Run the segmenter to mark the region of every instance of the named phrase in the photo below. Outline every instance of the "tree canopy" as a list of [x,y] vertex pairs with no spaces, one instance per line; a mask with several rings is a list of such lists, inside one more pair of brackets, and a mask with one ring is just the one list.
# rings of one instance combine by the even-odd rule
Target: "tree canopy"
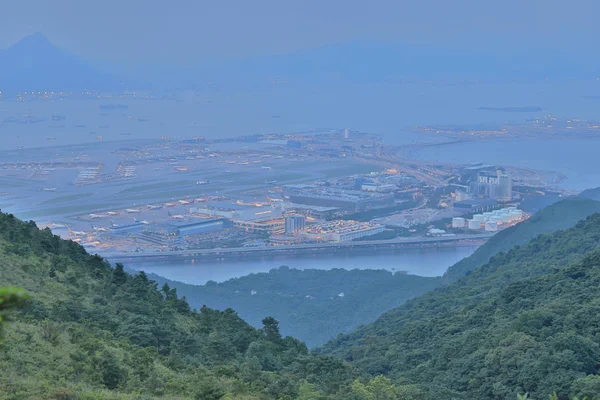
[[[291,337],[281,337],[276,318],[265,317],[263,329],[256,329],[246,323],[231,309],[219,311],[204,306],[195,311],[175,289],[165,285],[161,288],[143,272],[130,276],[119,263],[113,268],[102,258],[88,253],[76,243],[60,239],[48,230],[39,230],[34,223],[19,221],[11,215],[0,214],[0,283],[23,287],[26,291],[10,287],[0,290],[0,316],[3,322],[11,310],[11,322],[4,326],[4,341],[0,349],[0,399],[148,399],[157,398],[180,399],[295,399],[302,395],[322,399],[341,399],[339,393],[357,379],[367,385],[371,379],[340,360],[310,354],[303,343]],[[27,303],[25,291],[30,295]]]
[[599,380],[600,338],[597,334],[600,323],[599,303],[600,295],[600,214],[594,214],[571,229],[537,237],[527,244],[492,257],[489,262],[453,284],[437,289],[385,314],[372,324],[367,325],[348,335],[341,335],[320,349],[321,353],[339,356],[372,375],[383,375],[412,384],[427,393],[426,398],[440,400],[458,398],[481,399],[502,399],[515,398],[517,394],[528,393],[535,398],[547,398],[555,391],[561,400],[570,395],[594,397],[591,393]]

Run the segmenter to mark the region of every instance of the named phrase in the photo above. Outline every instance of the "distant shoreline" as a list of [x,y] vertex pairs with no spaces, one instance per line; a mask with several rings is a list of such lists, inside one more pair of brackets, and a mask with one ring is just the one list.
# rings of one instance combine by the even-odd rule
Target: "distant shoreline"
[[480,107],[477,109],[483,111],[504,112],[540,112],[544,110],[540,107],[534,106],[518,106],[516,107]]

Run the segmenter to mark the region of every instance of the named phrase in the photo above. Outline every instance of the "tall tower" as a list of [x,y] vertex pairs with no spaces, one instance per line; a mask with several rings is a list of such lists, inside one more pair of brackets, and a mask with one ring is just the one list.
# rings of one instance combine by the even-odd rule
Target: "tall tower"
[[507,201],[511,200],[512,196],[512,179],[510,175],[505,173],[500,173],[498,176],[499,184],[498,182],[499,189],[499,197]]
[[296,234],[304,230],[306,222],[305,217],[301,215],[290,215],[285,217],[285,234]]
[[349,130],[346,128],[344,131],[344,139],[349,139]]

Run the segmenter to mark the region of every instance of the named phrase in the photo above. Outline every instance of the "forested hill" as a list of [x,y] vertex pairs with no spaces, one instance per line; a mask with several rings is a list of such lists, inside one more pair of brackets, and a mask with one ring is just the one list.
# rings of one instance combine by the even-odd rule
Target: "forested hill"
[[[444,276],[444,283],[450,283],[456,281],[470,271],[488,262],[493,255],[507,251],[517,245],[522,245],[527,243],[537,235],[554,232],[558,230],[571,228],[579,221],[584,219],[590,215],[600,212],[600,202],[589,198],[585,197],[571,197],[550,205],[539,211],[529,219],[512,227],[499,232],[470,256],[465,258],[449,268]],[[593,189],[582,193],[594,193],[600,189]]]
[[545,399],[555,390],[563,400],[568,395],[588,395],[597,400],[600,389],[599,365],[600,355],[600,338],[597,333],[600,326],[599,300],[600,296],[600,214],[594,214],[571,229],[537,237],[527,244],[495,256],[485,265],[474,270],[456,283],[435,290],[386,313],[374,323],[360,328],[350,335],[341,335],[319,350],[323,354],[337,355],[372,374],[382,374],[416,385],[428,393],[427,399],[515,399],[517,393],[529,392],[536,399]]
[[[282,267],[266,273],[252,274],[217,284],[213,282],[202,286],[190,285],[178,282],[167,281],[171,287],[175,287],[180,295],[184,295],[192,306],[203,306],[220,309],[233,308],[247,321],[254,326],[259,326],[265,315],[270,315],[279,320],[282,333],[301,339],[311,347],[323,344],[340,333],[348,333],[360,325],[372,322],[384,312],[403,304],[406,300],[416,297],[441,285],[441,278],[423,277],[380,270],[300,270]],[[156,276],[155,280],[163,282],[164,278]]]
[[166,282],[177,289],[180,295],[185,295],[192,306],[199,307],[203,305],[218,309],[234,308],[246,321],[255,326],[260,326],[263,315],[272,315],[279,321],[282,333],[301,339],[311,347],[321,345],[341,333],[347,333],[361,325],[372,322],[385,312],[402,304],[407,300],[423,294],[443,284],[455,281],[470,271],[486,263],[495,254],[526,243],[538,235],[572,227],[579,221],[596,212],[600,212],[600,202],[588,199],[574,197],[563,200],[540,211],[527,221],[500,232],[482,246],[471,256],[462,260],[450,268],[443,279],[390,273],[386,271],[360,270],[297,270],[284,267],[265,273],[253,274],[218,284],[213,282],[200,286],[171,281],[158,276],[152,276],[160,283]]
[[47,230],[40,231],[33,222],[26,223],[0,212],[0,286],[17,286],[25,289],[30,299],[27,306],[13,313],[11,321],[6,324],[7,305],[16,305],[15,291],[0,288],[0,332],[3,336],[0,346],[0,399],[199,399],[206,400],[229,399],[320,399],[343,400],[353,398],[354,393],[374,393],[381,390],[393,392],[410,391],[411,387],[394,386],[387,378],[363,378],[355,369],[336,359],[309,354],[305,345],[298,340],[280,335],[276,320],[265,317],[262,329],[257,330],[239,318],[234,310],[217,311],[207,308],[191,310],[186,300],[166,285],[161,289],[143,273],[133,276],[125,273],[121,265],[114,269],[100,257],[87,254],[79,244],[61,239]]

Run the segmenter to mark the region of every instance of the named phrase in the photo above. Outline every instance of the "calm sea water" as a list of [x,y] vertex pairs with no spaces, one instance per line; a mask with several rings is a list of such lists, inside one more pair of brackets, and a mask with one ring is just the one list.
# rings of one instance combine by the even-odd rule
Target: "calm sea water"
[[560,183],[560,187],[576,190],[582,190],[600,186],[600,139],[556,139],[542,140],[534,139],[478,141],[438,147],[429,147],[412,154],[421,160],[451,162],[460,164],[478,162],[560,172],[567,176],[567,180]]
[[194,263],[190,260],[174,260],[166,262],[127,264],[131,268],[157,274],[166,278],[191,284],[203,284],[210,280],[220,282],[254,273],[265,272],[283,265],[299,269],[321,269],[325,270],[337,268],[348,269],[383,269],[396,272],[402,271],[421,276],[440,276],[452,265],[463,258],[469,256],[475,251],[477,247],[449,247],[445,248],[405,249],[400,251],[371,254],[352,253],[312,256],[280,257],[245,260],[231,260],[208,262],[202,264]]
[[[284,86],[256,92],[186,92],[177,94],[178,100],[105,100],[101,99],[40,101],[18,103],[10,99],[0,100],[0,150],[27,147],[55,146],[76,143],[95,143],[101,135],[103,140],[144,139],[166,136],[177,139],[187,139],[195,136],[216,137],[229,137],[256,133],[279,132],[297,132],[328,128],[347,128],[382,134],[389,144],[405,143],[416,138],[406,133],[414,125],[448,124],[500,124],[506,122],[519,122],[535,116],[550,114],[560,117],[589,119],[598,117],[600,102],[589,97],[600,94],[600,82],[563,81],[528,84],[421,83],[357,85],[346,87],[313,87],[293,88]],[[531,113],[480,111],[481,106],[499,107],[516,106],[540,106],[544,111]],[[45,121],[33,124],[8,122],[8,118],[28,114]],[[127,104],[127,110],[101,110],[100,104]],[[52,115],[65,116],[64,120],[52,121]]]

